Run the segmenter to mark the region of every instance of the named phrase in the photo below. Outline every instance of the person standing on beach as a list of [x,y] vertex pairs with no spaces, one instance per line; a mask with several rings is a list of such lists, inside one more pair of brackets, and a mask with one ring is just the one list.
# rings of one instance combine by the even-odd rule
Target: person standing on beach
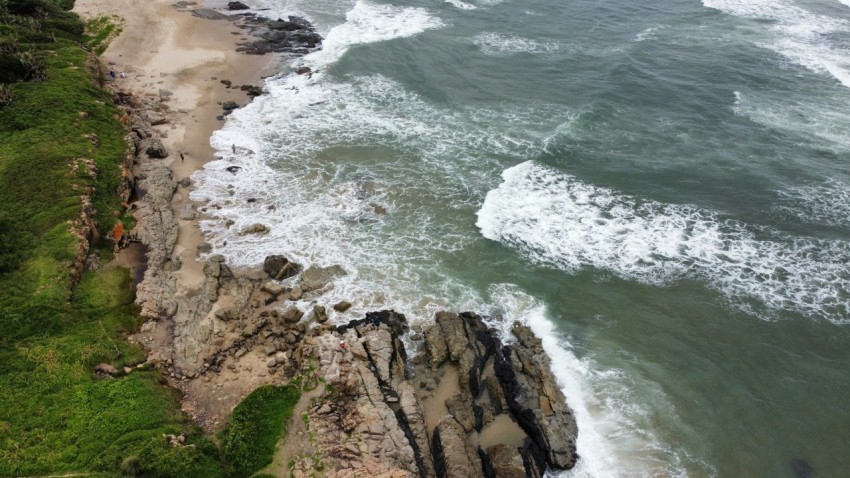
[[185,160],[184,153],[182,152],[181,151],[180,156],[181,162],[184,162]]
[[235,144],[232,144],[232,151],[234,155],[236,152],[236,148]]

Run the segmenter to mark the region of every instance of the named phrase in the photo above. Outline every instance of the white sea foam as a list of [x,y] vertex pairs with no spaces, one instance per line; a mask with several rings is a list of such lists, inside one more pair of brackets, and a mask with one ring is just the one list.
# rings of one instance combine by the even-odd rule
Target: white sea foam
[[850,186],[836,179],[830,179],[820,183],[799,186],[779,191],[781,202],[775,207],[778,211],[789,214],[803,222],[831,226],[850,227]]
[[733,15],[745,18],[770,22],[763,25],[772,33],[771,38],[755,40],[759,46],[778,52],[794,62],[816,72],[832,75],[846,87],[850,87],[850,51],[845,47],[831,43],[829,34],[850,32],[850,24],[847,20],[813,13],[801,7],[790,0],[703,0],[703,5]]
[[701,280],[722,293],[731,304],[765,318],[773,317],[776,311],[790,311],[838,323],[850,323],[850,248],[848,242],[784,236],[769,230],[761,230],[692,206],[667,204],[643,200],[611,190],[582,183],[573,177],[532,162],[526,162],[503,172],[503,184],[489,192],[478,214],[478,226],[486,238],[500,241],[518,249],[532,260],[573,273],[588,267],[610,271],[623,278],[662,286],[684,278]]
[[533,54],[550,53],[557,52],[560,48],[558,44],[553,42],[540,42],[526,38],[511,35],[489,32],[476,35],[472,40],[474,44],[480,48],[482,52],[488,55],[506,55],[522,53]]
[[474,5],[464,2],[460,0],[445,0],[445,3],[448,3],[459,9],[466,10],[473,10],[478,8]]
[[847,126],[850,122],[850,97],[845,94],[843,88],[833,94],[822,92],[822,98],[812,99],[810,95],[801,99],[786,96],[778,97],[772,92],[750,91],[744,93],[736,91],[733,112],[760,124],[794,135],[799,135],[808,141],[816,140],[819,148],[826,148],[845,152],[850,150],[850,131]]
[[413,36],[428,30],[442,27],[445,23],[422,8],[406,7],[372,3],[364,0],[358,0],[354,7],[346,13],[346,21],[330,29],[323,42],[322,49],[303,58],[300,62],[316,70],[332,63],[339,59],[351,46]]
[[[461,251],[476,239],[472,231],[457,231],[459,219],[437,219],[432,212],[439,208],[443,217],[455,210],[469,210],[499,167],[499,157],[522,157],[541,148],[541,139],[534,133],[563,122],[568,113],[552,105],[531,105],[498,111],[437,108],[381,74],[339,79],[324,71],[310,77],[293,75],[268,80],[269,93],[230,115],[225,126],[211,138],[219,157],[193,176],[196,186],[191,198],[207,202],[200,225],[215,253],[224,254],[231,265],[257,265],[270,253],[282,253],[306,266],[339,264],[348,272],[321,296],[324,304],[346,299],[355,305],[346,315],[330,312],[332,321],[339,322],[377,308],[392,307],[415,320],[427,320],[442,308],[477,310],[536,323],[545,320],[540,304],[498,285],[485,296],[455,278],[443,265],[444,258]],[[581,409],[580,469],[597,472],[599,476],[613,476],[619,454],[628,449],[628,440],[610,441],[612,436],[638,437],[641,432],[630,426],[621,394],[609,402],[602,396],[618,384],[617,374],[592,371],[590,362],[577,360],[567,349],[561,352],[554,332],[537,324],[538,333],[551,333],[544,344],[559,364],[565,352],[572,361],[568,369],[558,371],[573,406]],[[442,24],[422,9],[402,8],[359,2],[346,16],[346,24],[329,27],[324,50],[304,57],[303,63],[320,70],[340,58],[351,45],[413,35]],[[238,234],[240,230],[259,221],[271,229],[263,236]],[[641,455],[654,440],[635,440],[635,455]],[[307,311],[312,306],[308,296],[298,306]],[[226,171],[232,164],[243,168],[235,174]],[[347,162],[346,154],[358,154],[357,161]],[[592,394],[590,410],[582,394]],[[592,389],[607,380],[610,388]]]
[[[433,107],[397,83],[381,76],[349,77],[345,83],[335,83],[329,75],[319,79],[294,75],[267,82],[270,93],[232,114],[224,128],[213,135],[212,142],[222,160],[212,162],[194,176],[197,184],[191,198],[210,202],[200,226],[215,249],[235,265],[256,265],[269,253],[285,253],[307,265],[341,264],[351,273],[330,293],[333,300],[355,300],[354,314],[390,304],[409,313],[427,316],[450,300],[455,308],[475,303],[464,286],[447,281],[423,280],[428,274],[439,274],[434,258],[464,248],[475,235],[455,230],[451,222],[435,222],[432,211],[470,207],[493,172],[500,170],[496,157],[527,155],[537,142],[518,128],[506,135],[509,124],[532,125],[547,117],[560,114],[556,108],[512,108],[509,112],[444,110]],[[347,151],[365,148],[373,153],[360,153],[357,170],[352,170],[346,157],[337,151],[332,158],[324,155],[340,147]],[[272,229],[266,236],[241,235],[237,232],[258,221]],[[416,304],[423,295],[439,298],[420,306]],[[233,164],[244,168],[234,175],[225,169]],[[435,289],[423,291],[420,283],[432,283]],[[393,177],[391,185],[381,182],[381,177]],[[437,182],[422,178],[441,178]]]
[[[653,412],[646,406],[638,404],[628,383],[635,385],[635,378],[627,379],[623,371],[612,369],[602,370],[591,357],[579,358],[574,351],[568,337],[564,337],[547,316],[546,306],[511,284],[494,284],[489,291],[490,314],[494,317],[487,324],[501,331],[501,338],[508,343],[514,340],[510,332],[513,321],[518,321],[530,327],[542,341],[543,348],[552,361],[554,374],[575,416],[579,430],[576,450],[581,458],[574,469],[560,475],[566,478],[603,478],[653,476],[688,476],[683,462],[695,469],[707,470],[706,465],[690,462],[683,447],[669,447],[644,424],[652,420]],[[663,409],[666,420],[677,413],[666,401],[665,395],[652,384],[641,383],[642,393],[653,397],[655,409]],[[502,320],[503,315],[511,320]]]
[[649,27],[636,35],[635,41],[639,42],[654,38],[658,32],[664,28],[664,26],[657,26],[653,27]]

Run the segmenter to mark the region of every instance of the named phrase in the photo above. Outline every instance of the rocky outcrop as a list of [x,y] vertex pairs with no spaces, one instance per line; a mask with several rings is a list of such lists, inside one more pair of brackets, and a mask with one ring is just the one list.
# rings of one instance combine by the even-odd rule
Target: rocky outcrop
[[[78,217],[68,223],[70,233],[77,239],[74,258],[69,268],[70,291],[74,291],[83,273],[86,269],[89,256],[89,251],[91,243],[97,240],[99,235],[97,225],[95,221],[95,212],[92,202],[93,188],[89,186],[84,186],[75,183],[71,187],[81,192],[80,198],[80,213]],[[94,160],[86,158],[74,158],[70,165],[71,177],[92,180],[97,180],[98,170]]]
[[249,31],[254,39],[241,44],[237,50],[249,54],[264,54],[272,52],[302,55],[321,47],[322,39],[310,22],[300,17],[290,16],[286,20],[282,19],[271,21],[263,17],[248,13],[241,15],[239,26]]
[[267,273],[272,278],[276,280],[282,280],[293,276],[299,273],[302,268],[296,263],[290,261],[289,259],[282,255],[270,255],[265,258],[263,265],[263,271]]
[[204,19],[211,20],[215,20],[228,19],[227,15],[226,15],[214,10],[206,8],[196,8],[192,10],[192,15]]
[[[480,464],[485,471],[514,469],[522,461],[525,476],[542,476],[547,468],[555,470],[573,468],[576,459],[575,444],[577,430],[574,418],[549,368],[550,363],[538,340],[527,327],[515,323],[511,331],[518,341],[514,344],[503,345],[480,317],[473,314],[437,313],[436,324],[424,330],[425,356],[414,370],[425,377],[445,366],[456,366],[459,393],[444,402],[449,418],[442,418],[434,435],[434,458],[436,468],[446,470],[441,476],[467,476],[467,468],[455,466],[459,462]],[[522,448],[489,447],[485,450],[475,447],[473,435],[477,434],[482,440],[488,436],[488,425],[505,418],[517,425],[514,440],[522,434]],[[457,435],[464,437],[466,448],[456,447]],[[436,389],[443,385],[438,383],[431,386]],[[447,439],[455,445],[446,447]]]
[[524,429],[537,449],[545,454],[546,465],[556,468],[572,468],[577,460],[575,439],[577,434],[576,423],[561,391],[553,379],[550,360],[543,350],[540,340],[526,327],[516,324],[511,331],[518,341],[515,345],[503,347],[500,353],[496,355],[495,372],[504,390],[509,409],[519,425]]
[[[309,414],[309,423],[318,438],[317,446],[333,469],[330,476],[383,473],[395,476],[480,477],[540,477],[547,471],[571,468],[575,463],[576,426],[571,412],[548,369],[548,359],[529,328],[516,324],[512,330],[518,342],[505,346],[477,314],[437,313],[436,323],[415,334],[422,342],[422,353],[408,362],[402,338],[410,331],[405,317],[392,311],[380,311],[332,330],[320,331],[304,340],[299,357],[318,357],[320,377],[334,393],[318,399]],[[310,465],[307,459],[295,468]],[[488,428],[496,422],[501,427]]]

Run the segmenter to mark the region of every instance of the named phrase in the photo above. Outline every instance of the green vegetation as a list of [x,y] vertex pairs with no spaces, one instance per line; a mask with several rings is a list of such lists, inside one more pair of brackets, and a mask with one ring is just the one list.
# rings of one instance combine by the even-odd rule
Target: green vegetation
[[[100,236],[105,236],[123,213],[117,193],[125,150],[124,135],[109,93],[98,87],[102,76],[97,59],[81,46],[83,23],[67,10],[74,2],[43,0],[0,0],[0,405],[0,476],[85,472],[98,476],[216,477],[223,475],[216,446],[199,434],[180,412],[177,395],[161,383],[158,372],[143,367],[117,378],[95,379],[93,366],[104,361],[120,369],[143,361],[143,352],[123,339],[140,325],[128,271],[114,266],[83,274],[77,285],[69,269],[80,251],[85,252],[83,240],[72,232],[69,222],[79,219],[83,210],[82,196],[89,192]],[[163,434],[187,435],[183,445],[170,444]],[[110,244],[95,244],[105,262],[111,258]]]
[[[132,218],[125,216],[117,193],[121,180],[125,133],[109,93],[101,88],[104,74],[93,51],[102,51],[120,29],[120,21],[103,17],[89,22],[84,36],[83,23],[69,11],[73,0],[0,0],[0,476],[78,473],[90,476],[192,477],[224,477],[220,448],[198,431],[179,410],[179,398],[157,371],[138,365],[144,361],[144,352],[124,339],[141,325],[129,272],[112,263],[111,244],[98,238],[107,237],[118,219],[131,224]],[[222,440],[230,477],[248,476],[270,462],[275,446],[300,394],[296,387],[266,387],[255,392],[239,405]],[[87,252],[100,254],[104,268],[72,275],[72,265]],[[120,371],[112,377],[98,379],[92,370],[99,363],[108,363]],[[94,218],[96,231],[82,226],[81,216]],[[91,232],[92,252],[82,236]]]
[[111,40],[119,35],[122,30],[123,19],[115,16],[102,16],[90,20],[86,22],[84,40],[99,56],[103,53]]
[[223,450],[229,476],[238,477],[249,476],[271,463],[276,445],[300,398],[300,390],[291,384],[283,387],[265,386],[254,391],[239,404],[232,413],[228,427],[223,434]]

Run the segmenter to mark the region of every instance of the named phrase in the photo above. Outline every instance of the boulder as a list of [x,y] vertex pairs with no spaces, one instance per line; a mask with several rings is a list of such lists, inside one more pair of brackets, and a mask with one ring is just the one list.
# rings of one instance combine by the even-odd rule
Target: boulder
[[168,122],[167,118],[163,115],[155,112],[149,111],[147,115],[149,123],[154,126],[166,124]]
[[276,296],[284,292],[285,288],[284,286],[276,282],[272,281],[267,281],[262,285],[261,289],[269,293],[274,296]]
[[118,374],[118,370],[113,366],[109,364],[105,363],[100,363],[95,366],[94,369],[95,374],[101,377],[110,376],[114,376]]
[[345,275],[346,271],[339,265],[333,265],[328,267],[324,267],[312,266],[305,270],[301,277],[301,285],[302,291],[307,292],[322,288],[336,278]]
[[433,431],[431,447],[434,460],[434,466],[437,477],[463,478],[477,476],[483,476],[480,458],[475,454],[468,453],[466,435],[462,427],[450,416],[445,416]]
[[230,1],[232,2],[228,2],[227,8],[232,11],[237,10],[246,10],[251,8],[247,5],[241,2],[237,1]]
[[243,229],[241,232],[242,235],[255,234],[266,234],[270,231],[268,227],[264,225],[259,223],[255,223]]
[[163,159],[168,157],[169,153],[165,147],[159,139],[152,139],[150,141],[145,149],[146,154],[151,158],[159,159]]
[[241,85],[240,90],[245,92],[250,97],[254,97],[262,95],[263,91],[262,87],[253,85]]
[[303,312],[296,307],[295,306],[291,306],[282,313],[280,317],[287,323],[296,323],[303,317]]
[[498,444],[490,447],[486,450],[494,475],[500,478],[526,478],[526,473],[522,455],[516,448],[508,447],[503,444]]
[[342,313],[346,311],[352,307],[352,303],[345,301],[341,301],[333,306],[333,309],[338,312]]
[[265,258],[263,266],[263,270],[272,278],[278,280],[286,279],[295,275],[301,270],[301,266],[291,261],[283,255],[270,255]]
[[328,318],[325,307],[317,305],[312,309],[311,319],[319,323],[323,323],[327,322]]

